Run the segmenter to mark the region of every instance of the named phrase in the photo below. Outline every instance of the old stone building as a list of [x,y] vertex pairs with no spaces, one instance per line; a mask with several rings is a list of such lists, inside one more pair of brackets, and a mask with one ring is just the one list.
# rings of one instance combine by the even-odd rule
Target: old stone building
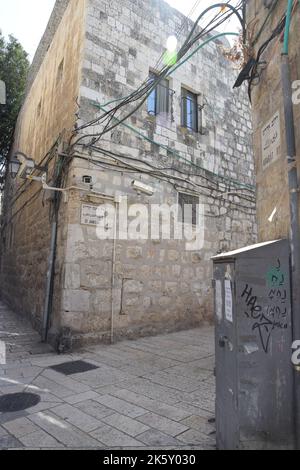
[[[272,34],[280,24],[286,12],[287,2],[261,2],[249,0],[247,6],[247,19],[249,36],[254,44],[253,55],[257,59],[260,48],[266,43],[267,44],[259,58],[260,63],[258,67],[256,77],[253,81],[251,88],[255,159],[257,179],[257,216],[259,241],[265,241],[281,238],[289,238],[290,228],[288,178],[284,109],[283,103],[282,80],[281,68],[282,64],[283,36],[284,28],[270,41]],[[300,23],[300,7],[295,4],[292,17],[289,44],[289,61],[291,65],[291,78],[294,94],[294,109],[296,148],[300,149],[300,105],[299,95],[300,81],[299,33]],[[296,162],[300,172],[299,158]]]
[[[163,66],[167,38],[177,33],[181,46],[192,27],[192,22],[162,0],[66,0],[57,2],[46,32],[33,63],[27,96],[20,114],[15,136],[14,151],[21,151],[46,170],[36,169],[35,176],[47,171],[47,185],[66,189],[62,194],[43,188],[40,181],[7,178],[1,233],[1,296],[20,314],[30,316],[37,330],[46,324],[49,342],[65,336],[72,337],[73,344],[125,336],[131,337],[193,326],[212,318],[211,257],[219,251],[241,247],[256,241],[252,131],[247,96],[244,88],[234,92],[232,88],[238,73],[224,55],[222,43],[215,38],[160,83],[134,114],[97,140],[107,122],[99,120],[102,115],[157,74]],[[110,201],[119,211],[126,195],[129,208],[137,204],[150,208],[155,204],[171,205],[187,201],[195,208],[199,202],[204,208],[204,245],[188,250],[186,240],[143,237],[139,240],[113,239],[101,240],[95,225],[105,215],[95,210]],[[112,116],[111,126],[135,107],[130,104]],[[184,225],[194,225],[194,214],[191,221],[183,219]],[[53,276],[50,265],[56,254]],[[117,228],[115,221],[106,229]],[[57,227],[57,238],[52,236]],[[178,216],[173,214],[172,224]]]

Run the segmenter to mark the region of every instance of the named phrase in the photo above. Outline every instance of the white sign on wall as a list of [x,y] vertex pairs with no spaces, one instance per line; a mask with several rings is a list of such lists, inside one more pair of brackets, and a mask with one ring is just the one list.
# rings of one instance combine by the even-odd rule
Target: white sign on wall
[[100,222],[102,218],[101,216],[97,214],[97,213],[99,206],[96,205],[82,204],[81,209],[81,224],[84,225],[88,225],[97,226]]
[[225,316],[226,320],[232,323],[233,323],[233,305],[232,288],[231,281],[229,280],[225,280]]
[[281,136],[280,119],[280,115],[279,110],[263,128],[262,131],[262,165],[263,169],[265,169],[279,158],[281,154]]

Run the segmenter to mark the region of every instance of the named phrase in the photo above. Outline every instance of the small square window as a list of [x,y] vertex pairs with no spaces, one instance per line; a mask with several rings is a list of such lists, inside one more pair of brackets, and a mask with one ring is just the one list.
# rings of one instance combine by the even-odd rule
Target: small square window
[[[167,79],[163,79],[151,93],[148,98],[148,113],[155,116],[164,113],[168,115],[170,106],[170,91],[169,82]],[[157,75],[151,72],[149,78],[153,83],[157,76]]]
[[198,95],[195,94],[183,88],[182,87],[181,106],[181,121],[182,126],[193,131],[198,132]]
[[179,217],[179,221],[185,224],[197,225],[198,221],[197,216],[199,204],[199,197],[185,193],[178,193],[178,203],[180,210]]

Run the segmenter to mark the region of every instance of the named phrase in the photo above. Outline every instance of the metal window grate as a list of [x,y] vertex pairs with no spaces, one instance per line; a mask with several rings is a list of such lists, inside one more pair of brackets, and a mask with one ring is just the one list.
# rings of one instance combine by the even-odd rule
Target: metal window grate
[[70,375],[87,372],[89,371],[98,369],[99,367],[84,361],[75,361],[71,362],[68,362],[60,364],[53,366],[50,367],[50,369],[68,376],[69,375]]
[[186,128],[195,132],[198,132],[198,112],[199,108],[198,103],[198,95],[195,94],[187,90],[183,89],[182,88],[181,109],[181,116],[182,126]]
[[199,197],[185,193],[179,193],[178,196],[178,203],[180,208],[179,219],[180,222],[188,224],[197,225],[197,211],[199,204]]
[[[151,93],[148,98],[148,114],[155,116],[161,114],[168,114],[170,110],[170,105],[172,98],[175,93],[175,91],[170,88],[168,79],[163,79],[156,87]],[[151,73],[150,76],[150,81],[154,82],[157,77],[155,74]]]

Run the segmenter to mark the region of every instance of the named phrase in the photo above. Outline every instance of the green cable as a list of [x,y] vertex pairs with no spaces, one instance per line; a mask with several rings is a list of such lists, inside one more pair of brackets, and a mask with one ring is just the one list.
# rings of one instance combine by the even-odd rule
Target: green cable
[[[251,185],[244,184],[236,180],[220,175],[209,170],[197,164],[190,161],[181,155],[175,150],[169,147],[159,143],[141,133],[137,129],[130,125],[125,123],[120,123],[125,127],[129,129],[142,138],[150,143],[154,144],[160,147],[177,156],[181,160],[190,165],[200,169],[204,171],[212,176],[216,177],[225,181],[228,181],[238,186],[246,188],[251,190],[255,189],[255,186]],[[94,106],[101,109],[101,110],[106,111],[105,108],[97,103],[93,103]],[[120,120],[114,117],[115,122]]]
[[[222,180],[227,181],[244,188],[252,190],[256,187],[255,186],[242,183],[233,179],[226,177],[210,171],[203,167],[194,163],[183,157],[176,151],[167,146],[161,144],[146,136],[132,126],[123,122],[122,125],[135,133],[145,140],[162,148],[172,153],[185,162],[202,170],[209,174]],[[181,66],[185,63],[195,54],[202,48],[209,43],[220,37],[229,35],[232,36],[239,36],[239,33],[230,32],[228,33],[220,33],[208,39],[201,44],[186,58],[172,69],[170,71],[169,76],[177,70]],[[104,107],[108,104],[102,105],[98,103],[93,103],[94,106],[100,109],[105,112],[109,111]],[[118,118],[114,117],[115,122],[120,120]]]
[[169,76],[180,67],[185,63],[196,53],[202,48],[206,45],[212,41],[224,36],[240,36],[240,34],[239,33],[229,32],[227,33],[220,33],[208,39],[201,44],[188,56],[181,62],[174,67],[167,76],[168,77]]
[[189,42],[193,35],[197,27],[197,26],[201,20],[209,11],[217,8],[221,8],[221,12],[223,7],[225,7],[233,11],[238,18],[241,24],[244,33],[245,31],[245,24],[242,17],[241,16],[236,8],[229,4],[229,2],[227,3],[221,2],[223,3],[219,3],[212,5],[202,12],[195,22],[191,31],[189,34],[188,38],[186,39],[185,44]]
[[294,0],[288,0],[287,7],[286,20],[286,24],[284,36],[283,55],[288,55],[289,51],[289,42],[290,30],[292,15]]

